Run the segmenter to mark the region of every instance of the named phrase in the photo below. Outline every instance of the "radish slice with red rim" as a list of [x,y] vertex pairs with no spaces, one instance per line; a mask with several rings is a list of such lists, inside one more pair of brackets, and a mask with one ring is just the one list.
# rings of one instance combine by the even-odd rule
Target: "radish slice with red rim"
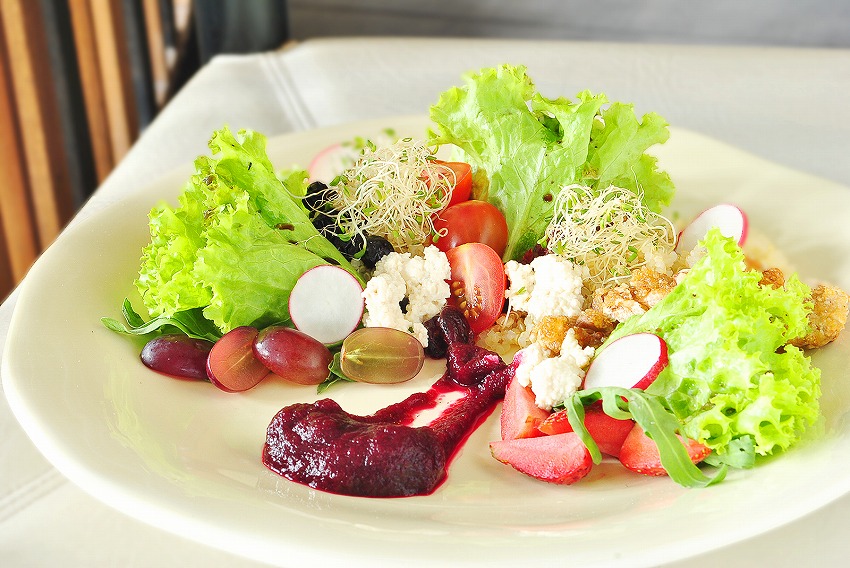
[[305,272],[297,281],[290,295],[289,302],[289,312],[293,323],[298,330],[325,344],[332,344],[343,340],[360,325],[364,309],[363,288],[353,275],[340,267],[329,265],[320,265]]
[[322,181],[329,184],[336,176],[340,174],[353,163],[358,154],[352,148],[346,147],[340,144],[334,144],[319,152],[313,159],[308,167],[310,181]]
[[651,333],[636,333],[619,338],[603,349],[595,358],[588,369],[584,381],[584,388],[617,387],[646,389],[668,364],[668,355],[666,342],[660,337]]
[[706,235],[711,228],[715,227],[719,229],[724,236],[735,239],[738,245],[743,245],[746,239],[748,230],[748,220],[746,214],[737,206],[730,204],[720,204],[703,211],[679,234],[677,242],[676,249],[681,252],[691,251]]

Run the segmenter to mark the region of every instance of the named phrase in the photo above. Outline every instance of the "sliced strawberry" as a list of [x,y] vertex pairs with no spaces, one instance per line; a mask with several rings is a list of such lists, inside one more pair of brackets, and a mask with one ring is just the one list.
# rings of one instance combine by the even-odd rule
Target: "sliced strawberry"
[[539,431],[546,435],[555,435],[564,433],[573,432],[573,428],[569,422],[567,410],[561,410],[550,414],[538,427]]
[[[653,440],[647,436],[639,425],[635,424],[625,440],[620,451],[619,459],[626,468],[641,474],[653,476],[662,476],[667,474],[661,463],[660,456],[657,446]],[[711,452],[710,448],[693,440],[678,436],[685,446],[692,461],[696,464],[706,458]]]
[[541,436],[542,434],[537,428],[550,413],[538,407],[535,402],[535,396],[530,388],[520,385],[515,377],[508,386],[503,403],[500,419],[501,433],[502,440],[508,440]]
[[[634,427],[635,421],[628,419],[622,420],[613,418],[607,415],[599,405],[593,405],[585,409],[584,423],[589,433],[596,443],[602,453],[615,457],[619,456],[624,441]],[[548,416],[537,428],[544,434],[553,435],[573,431],[568,419],[566,409]]]
[[572,484],[585,477],[592,467],[592,458],[576,433],[565,433],[552,436],[497,441],[490,444],[491,453],[495,459],[512,467],[522,473],[543,481],[559,484]]

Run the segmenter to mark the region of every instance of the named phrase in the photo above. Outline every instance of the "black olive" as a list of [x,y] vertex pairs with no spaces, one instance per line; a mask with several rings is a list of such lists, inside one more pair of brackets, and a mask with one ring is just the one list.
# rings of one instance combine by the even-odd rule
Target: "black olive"
[[374,269],[377,262],[390,253],[395,251],[392,244],[383,237],[371,235],[366,238],[365,251],[361,259],[365,266],[370,269]]
[[354,235],[353,237],[346,239],[341,238],[339,235],[334,234],[328,237],[331,243],[349,260],[353,259],[363,251],[365,244],[363,237],[359,235]]
[[335,219],[331,216],[323,212],[317,212],[310,220],[319,233],[326,237],[334,233],[336,225],[335,224]]
[[326,193],[328,186],[324,183],[320,181],[316,181],[308,185],[303,202],[308,209],[315,212],[322,212],[327,204]]

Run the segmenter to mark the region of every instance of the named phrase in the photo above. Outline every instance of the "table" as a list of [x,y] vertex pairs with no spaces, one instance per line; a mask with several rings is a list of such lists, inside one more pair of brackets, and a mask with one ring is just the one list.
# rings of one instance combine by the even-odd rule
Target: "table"
[[[673,125],[696,130],[783,164],[850,186],[850,106],[845,103],[850,82],[850,50],[832,50],[453,39],[341,38],[309,41],[276,52],[241,56],[219,56],[199,71],[142,135],[133,148],[78,214],[72,224],[121,199],[123,194],[205,152],[209,133],[224,124],[255,129],[273,135],[364,119],[425,113],[443,89],[459,83],[462,72],[505,62],[526,64],[542,94],[571,96],[583,89],[606,92],[612,100],[634,101],[638,112],[657,111]],[[140,523],[82,493],[44,460],[25,436],[2,397],[0,401],[0,566],[157,566],[252,567],[258,565]],[[850,520],[849,495],[800,520],[763,535],[671,566],[843,565],[850,548],[840,528]],[[13,293],[0,307],[0,348],[4,344],[17,295]]]

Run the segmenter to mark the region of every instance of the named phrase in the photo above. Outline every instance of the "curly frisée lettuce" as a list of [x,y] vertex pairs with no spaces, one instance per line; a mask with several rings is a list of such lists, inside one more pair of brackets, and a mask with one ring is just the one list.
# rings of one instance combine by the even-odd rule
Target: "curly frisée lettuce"
[[223,332],[244,325],[260,325],[288,321],[288,296],[299,276],[312,267],[330,263],[339,265],[361,279],[336,248],[315,230],[298,198],[305,194],[307,173],[298,169],[277,176],[265,151],[266,139],[260,134],[246,129],[235,134],[226,127],[214,133],[209,143],[213,156],[200,156],[195,162],[196,171],[187,184],[176,209],[164,204],[152,209],[149,218],[151,241],[144,249],[136,286],[150,314],[155,317],[169,316],[197,308]]
[[667,173],[658,170],[655,158],[645,153],[648,147],[667,141],[669,134],[666,123],[658,114],[648,113],[639,121],[631,104],[615,103],[608,104],[605,95],[582,91],[573,102],[564,98],[550,99],[538,93],[523,66],[503,65],[467,75],[465,87],[448,89],[429,111],[435,130],[430,134],[433,145],[453,144],[462,150],[467,160],[476,168],[477,198],[490,201],[505,214],[510,234],[504,259],[518,259],[543,238],[552,216],[553,198],[563,186],[579,184],[598,191],[613,185],[641,193],[647,207],[654,211],[669,203],[675,190]]
[[720,460],[745,448],[761,456],[786,449],[798,439],[806,428],[815,422],[819,414],[820,372],[800,349],[787,344],[790,340],[806,334],[809,289],[793,275],[781,289],[760,285],[761,272],[745,269],[743,253],[736,243],[713,228],[702,243],[707,252],[668,296],[642,315],[632,317],[615,330],[607,342],[632,333],[650,330],[664,338],[669,348],[669,364],[646,392],[663,398],[670,410],[682,424],[681,433],[712,448]]

